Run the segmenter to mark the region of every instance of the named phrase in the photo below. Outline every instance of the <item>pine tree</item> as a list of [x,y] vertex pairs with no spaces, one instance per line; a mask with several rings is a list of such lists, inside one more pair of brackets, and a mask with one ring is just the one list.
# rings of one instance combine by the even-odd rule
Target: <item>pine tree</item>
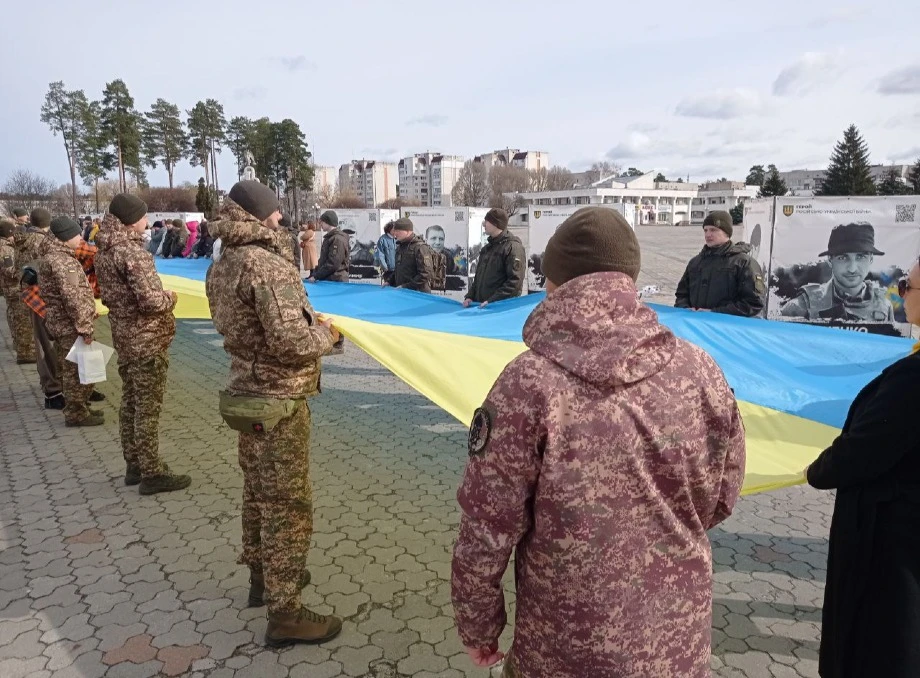
[[785,196],[788,191],[788,187],[780,175],[776,165],[770,164],[767,170],[766,176],[758,196],[761,197]]
[[876,194],[876,186],[872,178],[869,163],[869,151],[856,126],[851,125],[844,133],[844,139],[836,144],[823,183],[815,195],[824,196],[864,196]]
[[199,178],[197,192],[195,201],[197,210],[204,213],[206,218],[212,218],[214,207],[213,192],[206,186],[204,178]]
[[84,109],[89,105],[83,90],[66,91],[62,81],[50,83],[41,112],[41,121],[47,124],[56,137],[59,133],[63,140],[67,156],[71,180],[73,215],[77,218],[77,170],[79,163],[80,140],[83,134]]
[[174,172],[176,164],[187,157],[189,153],[189,140],[180,116],[179,107],[160,98],[151,107],[150,111],[145,114],[145,121],[143,127],[143,138],[145,155],[151,166],[155,166],[157,161],[166,169],[170,188],[174,187]]
[[658,172],[654,180],[657,183],[665,183],[668,181],[667,178],[662,174],[664,173]]
[[249,143],[252,132],[253,122],[248,118],[242,116],[238,116],[231,119],[228,124],[226,131],[227,143],[237,162],[238,180],[242,177],[242,173],[243,169],[246,165],[245,156],[246,151],[249,150]]
[[763,165],[753,165],[750,169],[745,181],[746,185],[762,187],[766,178],[766,172]]
[[217,101],[213,99],[198,102],[188,113],[188,127],[191,143],[190,163],[194,166],[202,166],[205,170],[205,181],[208,186],[213,185],[216,190],[218,186],[217,175],[216,158],[226,137],[226,123],[223,106]]
[[917,163],[913,166],[910,172],[909,177],[910,184],[912,185],[914,195],[915,194],[920,195],[920,159],[918,159]]
[[116,164],[115,156],[110,152],[107,136],[103,130],[100,116],[101,102],[91,102],[83,109],[82,133],[79,143],[78,168],[85,185],[94,187],[96,212],[100,211],[99,181],[106,177],[107,173],[115,168]]
[[912,193],[912,186],[903,182],[896,170],[891,169],[887,174],[882,182],[878,183],[877,190],[878,195],[888,196],[907,195]]
[[127,191],[126,173],[131,172],[140,183],[145,179],[140,152],[141,145],[140,116],[134,108],[134,102],[124,81],[117,79],[106,85],[103,94],[101,114],[102,128],[107,136],[118,164],[120,190]]
[[733,225],[741,224],[743,221],[743,214],[744,210],[743,203],[738,202],[736,206],[728,211],[732,217],[732,221]]

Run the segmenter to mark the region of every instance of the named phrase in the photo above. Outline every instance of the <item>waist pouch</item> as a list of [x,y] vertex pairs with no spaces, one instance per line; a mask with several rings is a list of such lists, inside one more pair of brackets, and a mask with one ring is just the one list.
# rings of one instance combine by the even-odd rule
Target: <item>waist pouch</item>
[[222,417],[229,427],[234,430],[245,433],[268,433],[282,420],[292,415],[297,407],[303,401],[291,399],[280,399],[246,395],[233,395],[225,391],[219,391],[219,410]]

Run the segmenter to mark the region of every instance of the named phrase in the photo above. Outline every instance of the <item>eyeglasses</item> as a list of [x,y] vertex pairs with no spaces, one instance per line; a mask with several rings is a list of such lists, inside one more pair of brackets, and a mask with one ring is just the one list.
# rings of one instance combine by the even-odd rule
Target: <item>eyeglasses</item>
[[920,288],[914,287],[910,285],[909,277],[904,277],[899,280],[897,285],[898,295],[903,298],[908,290],[916,290]]

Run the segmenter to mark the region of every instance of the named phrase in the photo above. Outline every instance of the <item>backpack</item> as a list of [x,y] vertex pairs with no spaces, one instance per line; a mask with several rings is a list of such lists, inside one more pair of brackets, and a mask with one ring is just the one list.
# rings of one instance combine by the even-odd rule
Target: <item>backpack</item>
[[425,243],[425,255],[428,265],[430,277],[430,286],[432,290],[444,291],[446,287],[447,267],[446,257],[447,255],[443,253],[440,254]]

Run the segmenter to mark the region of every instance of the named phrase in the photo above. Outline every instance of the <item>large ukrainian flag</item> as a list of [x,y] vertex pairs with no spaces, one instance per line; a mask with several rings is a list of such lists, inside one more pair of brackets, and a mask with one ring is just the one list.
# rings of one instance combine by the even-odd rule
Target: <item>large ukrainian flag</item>
[[[860,389],[888,365],[910,352],[909,340],[788,323],[772,322],[714,314],[700,314],[653,304],[662,322],[678,335],[709,352],[723,370],[738,399],[745,424],[748,454],[744,493],[748,494],[802,483],[801,470],[832,442],[845,420],[850,403]],[[318,283],[307,288],[315,309],[335,318],[337,326],[356,344],[406,382],[466,425],[505,365],[525,349],[521,334],[525,319],[544,295],[533,295],[481,308],[463,309],[457,302],[433,295],[354,284]],[[204,285],[209,260],[156,261],[164,286],[179,292],[178,318],[210,318]]]

